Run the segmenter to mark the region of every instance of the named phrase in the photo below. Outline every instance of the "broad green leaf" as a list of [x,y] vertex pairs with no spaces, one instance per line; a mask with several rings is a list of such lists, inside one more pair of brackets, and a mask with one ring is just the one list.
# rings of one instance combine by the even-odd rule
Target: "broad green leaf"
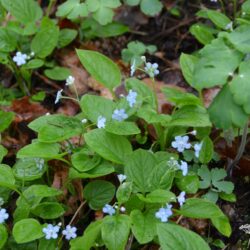
[[157,189],[149,193],[145,196],[144,196],[141,194],[137,194],[140,200],[141,200],[147,203],[160,203],[165,204],[170,202],[174,202],[176,199],[175,194],[169,191],[161,189]]
[[124,250],[127,242],[130,230],[131,220],[130,222],[130,217],[126,215],[117,215],[115,216],[106,216],[103,220],[103,222],[101,230],[102,238],[104,243],[109,250]]
[[232,44],[236,49],[243,53],[249,53],[250,51],[250,25],[241,25],[232,32],[226,35],[227,38]]
[[47,164],[45,164],[43,159],[35,158],[21,158],[20,160],[19,158],[13,167],[12,170],[15,177],[16,178],[20,180],[26,181],[30,181],[41,178],[43,174],[44,174],[48,167]]
[[132,191],[132,183],[130,182],[125,182],[121,184],[118,188],[116,193],[116,197],[119,203],[121,204],[126,203],[129,199],[131,195]]
[[60,48],[62,48],[68,45],[75,39],[77,35],[77,31],[73,29],[69,29],[65,28],[66,29],[61,29],[59,34],[58,43],[57,47]]
[[16,115],[12,112],[7,112],[0,110],[0,122],[1,120],[0,127],[0,133],[2,132],[9,127],[15,116]]
[[209,163],[213,157],[214,152],[214,148],[212,140],[207,136],[202,140],[202,146],[201,150],[199,154],[199,161],[204,164]]
[[141,244],[145,244],[150,242],[153,240],[157,233],[156,232],[156,225],[159,221],[155,218],[155,214],[151,212],[153,211],[148,211],[143,213],[139,210],[133,210],[130,214],[130,216],[132,224],[132,230],[133,234],[138,242]]
[[209,19],[218,27],[222,29],[226,30],[229,28],[227,27],[231,22],[231,21],[227,16],[220,12],[213,10],[207,10],[207,14]]
[[234,99],[235,103],[243,107],[244,111],[249,115],[250,115],[250,101],[249,103],[250,97],[250,84],[248,80],[250,76],[250,68],[249,70],[250,65],[250,61],[248,60],[249,61],[245,61],[240,64],[239,71],[238,75],[235,76],[230,84],[230,89]]
[[242,58],[242,54],[234,49],[233,49],[226,45],[222,38],[212,40],[212,43],[205,46],[200,52],[200,57],[195,65],[194,70],[193,82],[192,86],[199,90],[204,88],[208,88],[219,85],[223,85],[227,82],[228,78],[235,70],[238,66]]
[[8,238],[8,233],[6,227],[2,224],[0,224],[0,249],[4,249],[3,248]]
[[1,163],[5,155],[7,155],[8,151],[6,148],[1,145],[0,146],[0,163]]
[[32,0],[14,0],[8,1],[10,0],[3,0],[1,1],[3,5],[16,19],[22,23],[26,24],[37,21],[38,20],[42,17],[42,10],[38,3],[36,1]]
[[16,242],[20,244],[23,243],[30,242],[40,238],[44,236],[44,234],[42,231],[42,226],[37,220],[29,218],[30,219],[24,219],[16,223],[13,228],[13,235]]
[[91,178],[96,178],[98,177],[107,175],[114,172],[115,170],[112,164],[107,162],[104,162],[94,168],[88,171],[84,172],[79,172],[73,168],[70,168],[69,173],[69,179],[77,179],[82,178],[80,179]]
[[83,127],[82,124],[79,119],[76,118],[58,114],[59,115],[53,115],[43,116],[38,118],[30,123],[29,126],[34,131],[38,132],[38,139],[41,143],[42,142],[50,143],[63,141],[69,139],[74,136],[80,135],[83,131]]
[[45,75],[49,78],[54,80],[58,80],[61,81],[67,79],[68,76],[72,74],[71,73],[69,69],[64,67],[59,67],[57,66],[51,69],[46,69],[44,72]]
[[101,116],[105,117],[107,119],[105,120],[110,120],[112,116],[113,111],[115,108],[115,104],[113,101],[103,97],[99,96],[86,94],[86,95],[83,96],[80,102],[81,109],[89,120],[94,123],[97,123],[98,117]]
[[179,175],[178,176],[175,180],[175,182],[179,190],[186,191],[184,192],[194,194],[198,191],[199,187],[199,179],[197,175],[191,172],[189,172],[188,175],[185,176]]
[[248,119],[248,116],[241,107],[236,104],[233,99],[233,96],[230,90],[230,86],[229,85],[225,85],[213,101],[208,110],[210,117],[211,120],[216,127],[219,128],[226,130],[232,127],[243,127],[246,123]]
[[98,155],[92,153],[88,150],[84,149],[80,151],[73,154],[71,158],[72,163],[74,167],[75,168],[80,172],[86,172],[98,166],[101,162],[101,157]]
[[153,170],[157,163],[156,159],[153,153],[150,152],[146,150],[140,149],[138,149],[132,153],[126,158],[125,165],[125,175],[127,176],[127,180],[132,182],[134,186],[134,191],[138,191],[144,193],[152,191],[152,182],[151,182]]
[[81,62],[86,69],[91,75],[94,78],[110,90],[113,91],[113,89],[119,85],[121,81],[121,73],[118,67],[115,63],[105,56],[99,53],[94,51],[84,50],[77,50],[77,54]]
[[0,51],[3,52],[10,52],[14,51],[17,45],[16,34],[7,29],[8,28],[1,27],[0,30]]
[[70,250],[89,250],[94,246],[97,239],[100,235],[101,234],[102,220],[98,220],[94,222],[93,222],[88,226],[84,232],[83,236],[79,237],[76,238],[70,241]]
[[135,6],[139,4],[140,2],[140,0],[125,0],[125,3],[131,6]]
[[210,28],[207,27],[207,26],[200,23],[196,23],[198,24],[193,24],[190,28],[190,32],[201,44],[206,45],[210,43],[214,38],[213,32],[212,32]]
[[126,138],[122,136],[109,133],[102,129],[95,129],[83,135],[87,144],[92,150],[96,152],[100,155],[105,159],[116,163],[123,163],[126,158],[126,156],[132,152],[132,147],[130,143]]
[[35,158],[33,157],[41,158],[45,158],[52,159],[59,154],[60,146],[59,144],[55,143],[45,143],[36,141],[20,149],[17,154],[17,158],[21,158],[30,157]]
[[162,250],[194,250],[210,250],[210,248],[206,242],[197,234],[185,228],[178,225],[167,223],[159,223],[157,226],[157,232]]
[[209,119],[209,116],[206,109],[200,106],[188,105],[182,107],[178,110],[172,115],[172,119],[170,123],[171,126],[176,126],[195,127],[210,127],[211,123]]
[[72,12],[73,12],[75,8],[79,8],[80,0],[69,0],[65,2],[58,7],[56,14],[57,17],[64,17],[68,15]]
[[52,239],[48,240],[45,238],[41,238],[39,241],[39,245],[37,250],[55,250],[57,246],[57,239]]
[[180,106],[191,105],[202,105],[201,102],[201,101],[198,97],[193,94],[181,91],[181,90],[176,88],[170,87],[165,87],[161,89],[168,101],[169,101],[175,104],[180,107]]
[[64,214],[65,210],[61,204],[57,202],[44,202],[34,206],[31,210],[31,212],[35,215],[43,219],[54,219],[58,218]]
[[154,16],[158,14],[159,14],[163,7],[162,3],[160,2],[162,1],[156,0],[142,0],[140,6],[143,13],[149,16]]
[[84,197],[87,201],[91,209],[96,210],[98,210],[105,206],[104,205],[109,203],[113,198],[115,194],[115,187],[112,183],[102,180],[98,180],[90,182],[84,187],[83,194]]
[[242,7],[242,12],[245,12],[246,14],[250,14],[250,1],[248,0],[247,0],[242,4],[241,9]]
[[231,229],[230,224],[228,219],[219,208],[219,207],[212,202],[202,199],[195,198],[191,198],[191,199],[186,200],[185,204],[182,207],[178,212],[178,213],[191,218],[210,219],[219,232],[228,237],[231,233]]
[[31,47],[32,51],[39,57],[42,58],[48,57],[46,56],[50,55],[57,45],[59,34],[59,27],[56,26],[53,21],[45,17],[42,21],[40,30],[37,33],[33,39],[31,43]]

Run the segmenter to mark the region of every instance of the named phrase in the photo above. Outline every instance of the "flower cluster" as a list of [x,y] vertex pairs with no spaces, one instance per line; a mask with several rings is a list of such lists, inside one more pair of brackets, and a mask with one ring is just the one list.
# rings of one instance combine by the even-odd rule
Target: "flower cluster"
[[163,207],[158,210],[155,214],[155,217],[161,220],[161,222],[167,222],[169,217],[172,216],[173,213],[171,209],[172,207],[172,205],[168,204],[167,203],[166,207]]
[[66,80],[66,84],[64,85],[68,86],[74,84],[75,80],[75,78],[74,77],[70,75],[70,77],[69,75],[67,79]]
[[171,157],[170,160],[167,161],[168,167],[171,169],[178,169],[182,171],[183,176],[186,176],[188,172],[188,166],[187,162],[183,161],[181,161],[180,165],[179,162],[173,157]]
[[149,62],[147,62],[145,67],[144,69],[148,75],[152,78],[153,78],[157,75],[159,74],[158,65],[157,63],[153,63],[153,64]]
[[[55,225],[49,224],[42,230],[45,235],[45,239],[49,240],[52,239],[57,239],[60,229],[60,225]],[[68,240],[73,239],[77,237],[76,231],[77,231],[76,227],[72,227],[71,225],[67,225],[65,229],[62,232],[62,233],[65,237]]]
[[30,55],[28,55],[23,53],[19,51],[17,53],[16,51],[16,55],[13,57],[13,61],[18,65],[16,66],[21,66],[27,63],[27,60],[29,60],[36,54],[33,52],[32,51]]
[[[115,214],[116,213],[116,209],[117,209],[119,208],[116,204],[114,207],[108,204],[104,204],[106,205],[102,208],[102,212],[111,216]],[[126,208],[123,206],[120,207],[120,213],[121,212],[123,213],[126,212]]]

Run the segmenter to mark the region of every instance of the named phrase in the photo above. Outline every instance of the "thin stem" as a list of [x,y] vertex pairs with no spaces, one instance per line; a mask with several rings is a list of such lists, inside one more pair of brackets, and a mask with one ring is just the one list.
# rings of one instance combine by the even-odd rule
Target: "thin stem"
[[74,91],[76,95],[78,102],[80,102],[80,101],[77,89],[76,88],[75,84],[73,84]]
[[234,160],[229,164],[228,168],[228,172],[230,176],[231,176],[234,166],[237,165],[237,164],[243,155],[244,151],[245,151],[245,147],[247,143],[248,127],[248,120],[243,130],[242,138],[241,141],[240,146],[238,150],[237,154]]
[[49,17],[52,7],[53,7],[57,0],[50,0],[49,4],[46,11],[46,16]]
[[129,237],[126,247],[126,250],[130,250],[131,249],[134,237],[132,233]]
[[151,78],[153,83],[153,89],[155,98],[156,112],[158,113],[159,112],[158,109],[159,108],[158,105],[158,99],[157,95],[156,86],[155,79],[153,78]]
[[67,99],[72,100],[79,103],[79,100],[78,100],[74,98],[65,96],[61,96],[61,99]]
[[237,10],[237,0],[233,0],[233,10],[234,14],[233,12],[234,16],[234,20],[236,18]]

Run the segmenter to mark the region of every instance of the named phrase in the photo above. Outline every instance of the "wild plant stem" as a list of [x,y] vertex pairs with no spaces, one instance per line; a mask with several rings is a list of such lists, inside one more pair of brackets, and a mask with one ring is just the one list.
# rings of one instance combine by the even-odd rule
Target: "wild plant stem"
[[49,17],[51,10],[53,6],[56,2],[58,0],[50,0],[49,4],[46,11],[46,16]]

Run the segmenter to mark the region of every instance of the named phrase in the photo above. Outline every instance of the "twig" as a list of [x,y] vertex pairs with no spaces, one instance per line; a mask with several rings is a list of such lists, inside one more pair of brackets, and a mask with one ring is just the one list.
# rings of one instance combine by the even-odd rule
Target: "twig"
[[132,233],[129,237],[128,242],[126,246],[125,250],[130,250],[133,242],[134,237]]
[[245,150],[246,143],[247,143],[248,127],[248,120],[243,130],[242,138],[241,141],[240,146],[238,150],[237,154],[235,158],[229,165],[227,169],[228,171],[229,176],[233,175],[232,174],[233,169],[237,164],[241,158]]

